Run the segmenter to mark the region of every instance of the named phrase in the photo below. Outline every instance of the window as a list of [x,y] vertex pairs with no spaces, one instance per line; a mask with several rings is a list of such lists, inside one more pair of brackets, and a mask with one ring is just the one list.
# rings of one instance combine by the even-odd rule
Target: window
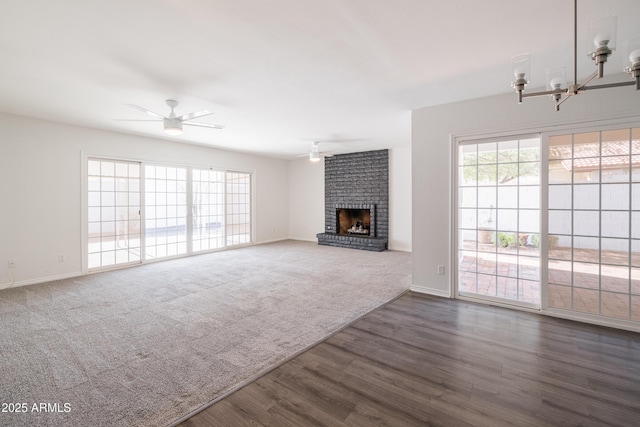
[[88,269],[94,269],[131,263],[137,263],[141,262],[140,201],[140,164],[138,163],[89,159],[87,164],[88,204],[87,214],[88,222],[87,226],[88,236]]
[[457,229],[458,277],[458,294],[479,298],[504,300],[524,305],[540,306],[540,137],[523,137],[510,140],[471,141],[460,144],[458,151],[458,225]]

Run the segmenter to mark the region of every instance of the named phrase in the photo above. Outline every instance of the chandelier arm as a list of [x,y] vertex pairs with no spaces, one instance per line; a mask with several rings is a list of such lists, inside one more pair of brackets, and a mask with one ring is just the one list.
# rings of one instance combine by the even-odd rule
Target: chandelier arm
[[598,72],[597,70],[594,72],[581,83],[579,84],[572,85],[568,90],[569,93],[577,94],[579,91],[584,89],[588,83],[597,78],[598,78]]
[[559,100],[557,100],[555,104],[556,108],[556,111],[560,111],[559,110],[560,105],[564,103],[564,102],[572,97],[572,96],[577,95],[577,91],[576,93],[567,92],[567,95],[563,98]]
[[522,93],[522,97],[524,98],[531,97],[537,97],[549,95],[563,94],[567,94],[567,89],[554,89],[556,90],[551,90],[536,92],[526,93]]
[[581,90],[591,90],[607,88],[619,87],[626,86],[635,86],[637,82],[633,81],[628,81],[626,82],[620,82],[616,83],[604,84],[588,86],[583,86],[582,85]]

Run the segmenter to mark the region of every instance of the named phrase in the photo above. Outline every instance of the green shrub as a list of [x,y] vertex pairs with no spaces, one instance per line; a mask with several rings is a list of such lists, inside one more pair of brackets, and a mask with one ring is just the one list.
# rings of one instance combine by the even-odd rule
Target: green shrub
[[498,232],[500,233],[497,233],[498,244],[499,246],[504,248],[516,246],[517,242],[517,239],[515,234],[508,233],[504,233]]
[[[558,245],[558,240],[559,240],[558,236],[553,235],[549,235],[548,238],[548,248],[551,249],[556,248]],[[534,247],[539,248],[540,248],[541,239],[539,234],[533,234],[531,237],[531,242]]]
[[540,235],[538,234],[533,234],[531,237],[531,241],[533,247],[540,248],[540,242],[541,244]]

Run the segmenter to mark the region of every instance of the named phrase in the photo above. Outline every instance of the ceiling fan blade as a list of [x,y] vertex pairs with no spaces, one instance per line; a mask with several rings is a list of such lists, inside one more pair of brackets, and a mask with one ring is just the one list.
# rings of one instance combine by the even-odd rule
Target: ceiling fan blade
[[116,121],[126,121],[145,122],[159,122],[163,120],[158,119],[113,119]]
[[[334,155],[333,153],[329,153],[319,152],[318,154],[322,157],[333,157]],[[296,155],[297,158],[310,157],[310,153],[304,153],[306,154],[302,154]]]
[[145,108],[138,106],[134,104],[124,104],[127,106],[138,110],[155,117],[162,119],[166,118],[165,117],[157,113],[151,111]]
[[213,114],[213,112],[206,110],[200,110],[202,111],[198,111],[181,115],[175,118],[177,119],[184,122],[188,121],[205,116]]
[[361,138],[333,138],[335,139],[321,140],[318,142],[325,143],[334,143],[339,144],[355,142],[363,141],[363,139]]
[[225,126],[213,124],[196,123],[190,122],[183,122],[183,125],[195,126],[200,127],[210,128],[217,129],[223,129],[226,127]]

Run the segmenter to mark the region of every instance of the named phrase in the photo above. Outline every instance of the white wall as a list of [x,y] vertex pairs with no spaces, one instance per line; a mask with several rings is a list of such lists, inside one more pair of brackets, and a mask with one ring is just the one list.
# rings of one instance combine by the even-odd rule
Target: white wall
[[[451,199],[453,190],[451,184],[451,137],[471,134],[488,135],[505,132],[533,132],[545,127],[557,127],[569,123],[573,124],[582,123],[586,126],[593,125],[597,120],[636,116],[640,120],[640,91],[635,91],[631,86],[584,93],[564,103],[559,112],[555,112],[551,100],[547,98],[526,98],[522,105],[517,105],[515,93],[414,110],[412,114],[412,180],[413,224],[412,229],[413,255],[413,289],[438,295],[448,296],[452,294],[451,272],[455,265],[451,265]],[[437,275],[437,265],[445,265],[445,275]],[[620,79],[629,79],[625,74]]]
[[411,147],[407,146],[390,150],[389,157],[390,168],[389,175],[389,223],[390,227],[389,232],[389,249],[412,252],[412,184]]
[[[289,236],[293,239],[313,241],[317,241],[316,234],[324,232],[324,162],[312,163],[306,158],[289,161],[289,201],[290,205],[289,218]],[[411,146],[390,149],[389,158],[390,223],[389,238],[389,250],[411,251]]]
[[[97,130],[8,115],[0,114],[0,207],[0,288],[11,282],[7,262],[11,258],[16,260],[15,279],[16,285],[32,283],[80,274],[82,269],[81,167],[83,154],[162,163],[219,167],[253,172],[256,196],[254,210],[255,232],[254,241],[258,243],[288,238],[289,221],[288,169],[286,161],[179,143]],[[65,262],[58,263],[58,254],[65,254]]]
[[311,162],[307,157],[289,161],[288,169],[289,179],[289,238],[317,242],[316,234],[324,232],[324,162]]

